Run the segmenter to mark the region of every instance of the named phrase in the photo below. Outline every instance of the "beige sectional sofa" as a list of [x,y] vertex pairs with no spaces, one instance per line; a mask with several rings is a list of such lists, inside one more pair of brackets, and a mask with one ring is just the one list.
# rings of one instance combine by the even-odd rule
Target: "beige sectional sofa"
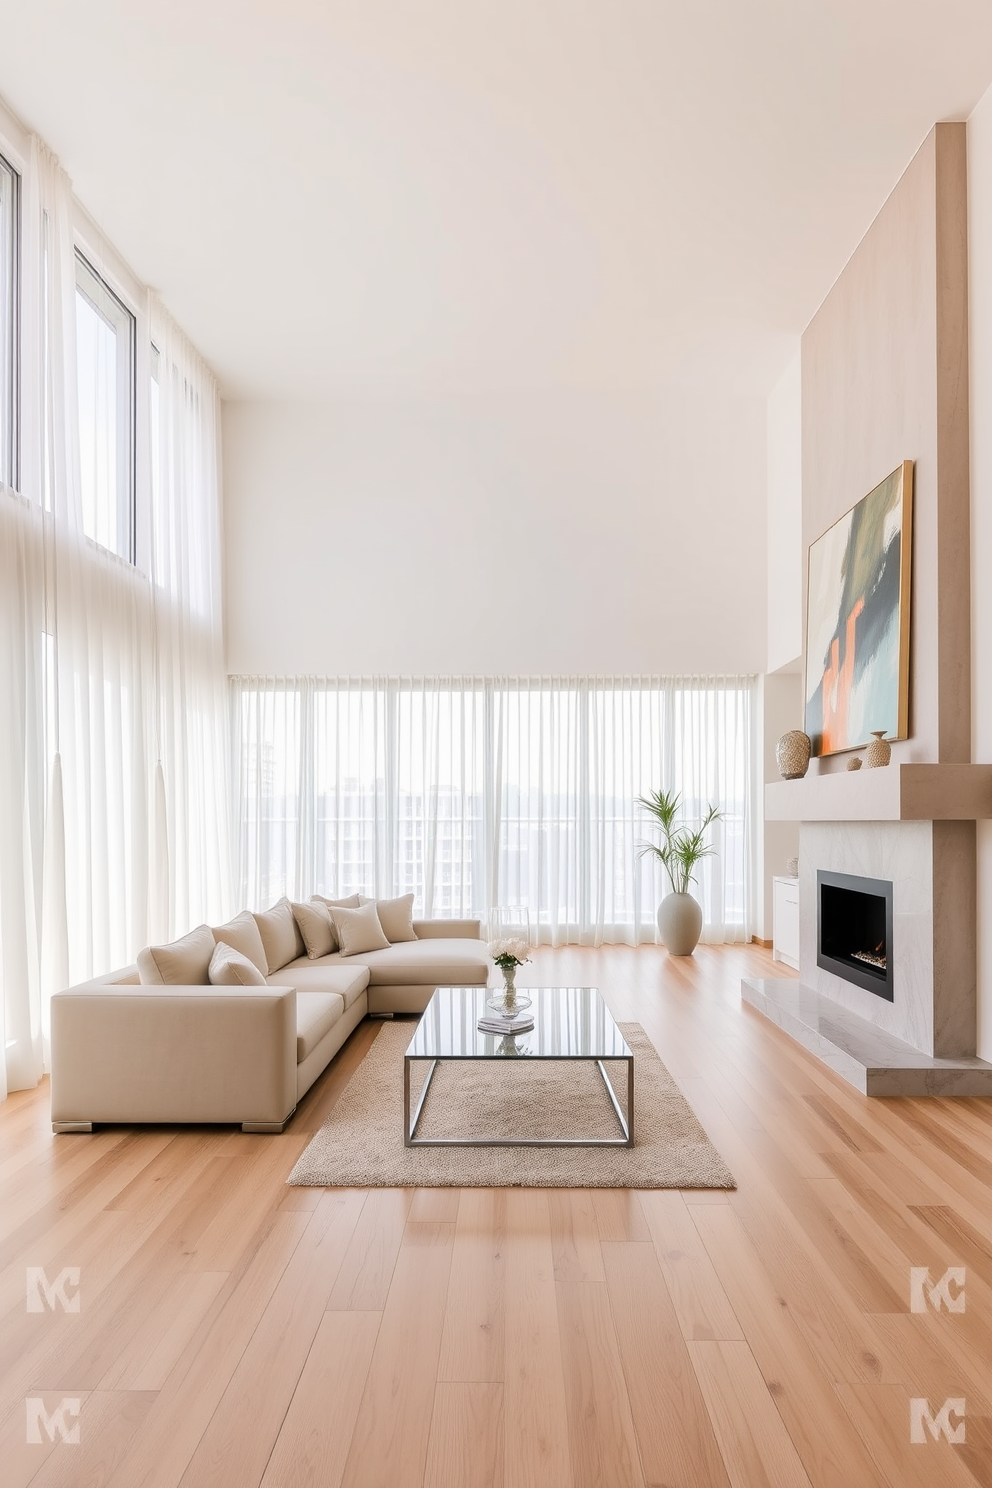
[[[133,965],[57,994],[52,998],[52,1121],[55,1132],[89,1132],[95,1123],[239,1123],[245,1131],[280,1132],[301,1099],[364,1016],[421,1012],[438,985],[485,985],[490,965],[478,920],[412,921],[413,938],[359,954],[300,955],[271,969],[271,938],[263,985],[215,986],[198,977],[196,982],[148,984]],[[211,932],[216,941],[241,944],[245,914]]]

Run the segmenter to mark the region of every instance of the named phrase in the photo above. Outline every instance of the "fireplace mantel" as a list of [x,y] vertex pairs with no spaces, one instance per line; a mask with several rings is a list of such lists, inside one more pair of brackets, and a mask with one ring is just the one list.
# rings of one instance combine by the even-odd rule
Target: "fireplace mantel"
[[767,820],[811,822],[945,820],[975,820],[992,818],[992,764],[942,764],[894,762],[886,767],[812,774],[798,780],[772,782],[765,786],[765,814]]

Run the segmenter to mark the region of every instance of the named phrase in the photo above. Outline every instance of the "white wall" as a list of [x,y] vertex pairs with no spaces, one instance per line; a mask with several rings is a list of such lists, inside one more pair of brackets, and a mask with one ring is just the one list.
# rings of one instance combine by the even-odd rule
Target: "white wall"
[[723,394],[663,396],[643,401],[589,393],[536,400],[505,396],[421,406],[228,404],[224,410],[227,660],[231,672],[278,674],[760,672],[766,655],[765,408],[762,401]]
[[[802,679],[798,672],[764,676],[761,683],[761,790],[765,783],[780,780],[775,753],[776,741],[788,730],[802,727]],[[755,933],[759,939],[771,940],[773,932],[773,909],[772,878],[786,873],[788,859],[799,854],[799,823],[763,820],[759,834]]]
[[768,573],[767,636],[767,671],[772,672],[799,659],[801,651],[803,572],[802,533],[802,449],[801,358],[799,349],[769,396],[767,406],[767,475],[768,511],[767,559]]
[[[968,123],[971,446],[972,676],[972,758],[977,762],[992,762],[992,582],[992,437],[992,187],[992,90],[988,91],[974,112]],[[992,821],[978,822],[978,1055],[992,1061]]]
[[[802,645],[802,598],[804,575],[802,544],[802,413],[801,356],[798,347],[794,357],[768,397],[766,413],[767,505],[767,672],[762,685],[762,781],[779,780],[774,747],[784,731],[803,727],[802,684],[798,668]],[[772,877],[785,873],[788,859],[799,852],[799,824],[764,821],[759,844],[757,935],[766,941],[772,939]]]

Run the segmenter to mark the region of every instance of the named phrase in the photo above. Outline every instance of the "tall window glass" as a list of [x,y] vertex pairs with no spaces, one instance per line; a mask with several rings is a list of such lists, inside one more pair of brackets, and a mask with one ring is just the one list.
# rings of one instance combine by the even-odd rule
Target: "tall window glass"
[[18,206],[19,177],[5,159],[0,155],[0,484],[16,487],[18,483],[17,457],[18,453],[18,288],[17,284],[19,211]]
[[81,254],[76,254],[76,326],[82,516],[84,533],[94,541],[128,561],[135,562],[135,465],[134,461],[135,359],[135,319],[122,302]]

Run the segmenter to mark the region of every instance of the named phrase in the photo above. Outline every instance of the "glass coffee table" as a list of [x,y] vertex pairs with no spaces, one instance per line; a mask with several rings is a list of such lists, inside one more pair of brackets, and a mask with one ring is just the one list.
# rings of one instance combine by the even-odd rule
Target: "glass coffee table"
[[[404,1140],[406,1146],[634,1146],[633,1055],[597,988],[526,988],[535,1025],[529,1032],[510,1037],[481,1032],[476,1023],[486,1010],[487,987],[440,987],[435,990],[404,1057]],[[617,1137],[528,1138],[468,1137],[418,1138],[417,1129],[433,1077],[439,1062],[468,1060],[511,1061],[584,1061],[597,1065],[621,1131]],[[607,1060],[626,1064],[626,1110],[622,1109],[604,1064]],[[411,1114],[411,1065],[419,1060],[431,1062],[426,1079]]]

